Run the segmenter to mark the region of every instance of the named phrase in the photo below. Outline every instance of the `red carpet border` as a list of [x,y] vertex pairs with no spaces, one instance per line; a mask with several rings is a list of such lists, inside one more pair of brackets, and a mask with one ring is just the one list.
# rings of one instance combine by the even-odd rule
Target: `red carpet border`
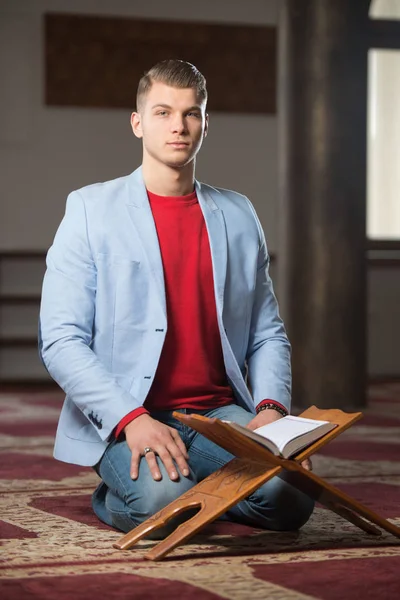
[[[101,597],[111,599],[141,599],[178,598],[182,600],[308,600],[371,599],[396,600],[400,599],[400,541],[386,533],[378,538],[364,533],[331,512],[318,507],[309,523],[297,533],[275,533],[227,523],[215,523],[187,544],[177,549],[164,561],[155,563],[144,560],[143,556],[154,543],[145,540],[129,551],[123,553],[112,548],[112,544],[122,534],[98,522],[90,510],[90,495],[99,480],[92,470],[60,463],[52,458],[53,440],[62,400],[60,392],[2,393],[0,399],[0,535],[1,542],[0,597],[5,600],[52,599],[97,600]],[[383,384],[369,389],[370,402],[364,418],[314,458],[314,471],[396,524],[400,525],[400,384]]]

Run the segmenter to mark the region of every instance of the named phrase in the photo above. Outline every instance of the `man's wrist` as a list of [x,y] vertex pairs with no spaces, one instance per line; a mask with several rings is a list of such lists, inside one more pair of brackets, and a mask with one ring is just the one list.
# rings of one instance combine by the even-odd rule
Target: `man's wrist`
[[289,413],[285,406],[278,402],[273,400],[264,400],[258,404],[256,408],[256,413],[258,414],[263,411],[266,410],[274,410],[280,414],[283,417],[287,416]]
[[125,431],[125,427],[137,418],[143,415],[150,414],[144,407],[140,407],[129,413],[120,421],[115,430],[115,438],[119,438],[121,434]]

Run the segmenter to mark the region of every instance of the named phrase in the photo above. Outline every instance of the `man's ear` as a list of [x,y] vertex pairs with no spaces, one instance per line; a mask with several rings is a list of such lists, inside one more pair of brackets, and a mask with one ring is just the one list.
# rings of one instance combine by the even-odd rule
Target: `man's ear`
[[132,130],[134,134],[137,138],[142,138],[143,134],[141,122],[141,118],[140,113],[134,111],[131,115],[131,119],[130,119]]
[[207,137],[209,126],[209,116],[206,112],[205,117],[205,124],[203,138]]

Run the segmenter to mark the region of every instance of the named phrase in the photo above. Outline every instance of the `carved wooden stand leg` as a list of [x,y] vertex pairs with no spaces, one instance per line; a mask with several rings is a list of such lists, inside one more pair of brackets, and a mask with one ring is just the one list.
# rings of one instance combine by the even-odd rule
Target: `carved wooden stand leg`
[[279,466],[266,471],[266,463],[253,462],[248,459],[236,458],[208,477],[153,516],[124,536],[112,546],[119,549],[128,549],[151,532],[163,526],[174,517],[190,509],[200,507],[199,511],[188,520],[177,527],[175,531],[158,544],[145,555],[146,559],[159,560],[176,547],[194,535],[207,524],[215,520],[236,504],[252,493],[264,483],[279,473],[283,469]]
[[285,461],[286,464],[290,464],[294,476],[291,482],[294,486],[301,490],[318,502],[366,532],[375,535],[381,535],[382,532],[376,527],[370,524],[372,523],[395,536],[400,538],[400,528],[382,517],[362,504],[327,482],[315,474],[304,469],[297,462],[291,461]]
[[[128,549],[151,532],[163,526],[172,518],[190,509],[200,507],[199,512],[185,522],[178,526],[176,530],[150,550],[144,557],[150,560],[160,560],[172,550],[193,536],[207,524],[215,520],[236,504],[251,494],[264,483],[281,472],[284,467],[274,467],[268,470],[263,462],[251,461],[245,458],[235,458],[142,524],[124,536],[112,546],[118,549]],[[281,461],[292,473],[294,485],[331,510],[369,534],[380,535],[381,531],[370,523],[377,525],[400,539],[400,528],[381,517],[344,493],[332,486],[316,475],[304,469],[295,461]]]

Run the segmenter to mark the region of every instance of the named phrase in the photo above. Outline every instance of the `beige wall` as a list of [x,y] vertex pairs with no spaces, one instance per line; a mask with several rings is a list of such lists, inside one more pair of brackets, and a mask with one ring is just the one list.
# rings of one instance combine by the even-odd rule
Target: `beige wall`
[[[190,3],[185,0],[148,0],[144,2],[133,0],[0,0],[0,167],[1,185],[0,208],[0,250],[21,249],[48,249],[63,213],[67,194],[77,187],[129,173],[140,164],[141,152],[140,143],[132,136],[129,126],[129,111],[59,108],[50,108],[43,105],[43,79],[42,14],[47,11],[196,20],[232,23],[276,24],[279,0],[248,0],[244,2],[229,0],[204,0],[200,3]],[[218,186],[235,189],[249,195],[255,205],[267,235],[270,250],[279,257],[277,179],[277,137],[275,116],[212,113],[210,133],[198,161],[198,178]],[[380,272],[374,270],[369,273],[368,305],[369,357],[368,369],[370,374],[400,374],[400,357],[396,341],[400,336],[400,271],[391,269]],[[42,264],[27,264],[0,264],[0,293],[40,293]],[[4,306],[0,308],[0,335],[34,335],[36,330],[37,309],[33,306],[12,308]],[[0,350],[0,376],[14,371],[19,364],[24,364],[24,374],[34,377],[43,372],[34,348],[27,350]],[[132,96],[136,90],[132,82]]]
[[[151,0],[145,2],[120,0],[96,1],[14,0],[0,3],[0,80],[4,85],[0,98],[0,156],[2,187],[0,222],[0,249],[46,249],[50,244],[55,230],[63,214],[66,196],[72,189],[98,181],[102,181],[129,173],[141,163],[141,144],[131,133],[129,123],[130,111],[48,107],[43,104],[43,79],[42,14],[47,11],[61,11],[132,16],[190,19],[206,21],[274,24],[277,20],[277,2],[273,0],[250,0],[240,3],[229,0],[207,0],[197,4],[179,0],[166,2]],[[215,185],[235,189],[249,195],[255,204],[268,234],[272,250],[276,250],[276,116],[211,113],[210,132],[198,161],[197,177]],[[132,82],[132,99],[135,94],[137,82]]]

